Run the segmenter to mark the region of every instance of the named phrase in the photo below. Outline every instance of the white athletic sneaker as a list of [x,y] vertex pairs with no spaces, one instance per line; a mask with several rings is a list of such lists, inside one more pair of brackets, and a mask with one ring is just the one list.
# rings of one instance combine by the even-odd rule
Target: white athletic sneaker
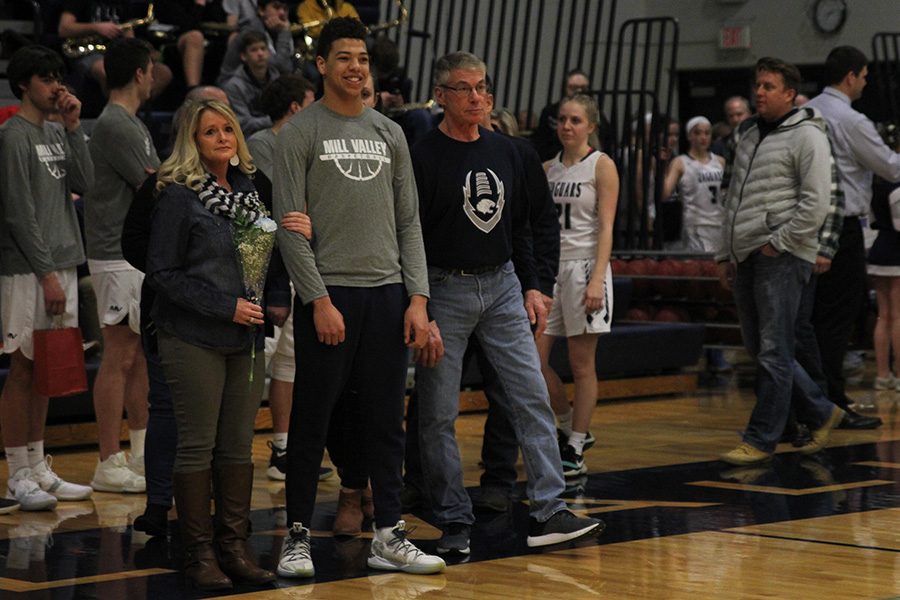
[[144,455],[137,456],[129,452],[128,458],[127,465],[129,469],[141,477],[145,477],[145,472]]
[[90,485],[96,491],[120,493],[142,493],[146,491],[146,483],[145,478],[130,469],[124,452],[120,451],[103,461],[99,461]]
[[280,559],[276,571],[278,576],[292,578],[302,578],[314,576],[315,572],[313,563],[311,559],[310,542],[310,534],[309,529],[303,527],[302,523],[294,522],[283,542]]
[[52,469],[52,455],[46,455],[44,460],[31,468],[31,479],[40,486],[42,490],[54,496],[59,500],[66,501],[78,501],[87,499],[91,496],[93,491],[91,487],[68,482],[59,477]]
[[57,501],[56,497],[42,490],[40,486],[31,478],[32,473],[30,468],[22,467],[8,480],[6,497],[18,501],[21,511],[29,511],[52,510],[56,507]]
[[386,542],[381,541],[376,534],[371,543],[370,552],[367,563],[370,568],[383,570],[396,571],[417,574],[430,574],[442,572],[446,566],[443,559],[437,556],[425,554],[407,539],[408,532],[405,521],[400,520],[391,532],[391,538]]

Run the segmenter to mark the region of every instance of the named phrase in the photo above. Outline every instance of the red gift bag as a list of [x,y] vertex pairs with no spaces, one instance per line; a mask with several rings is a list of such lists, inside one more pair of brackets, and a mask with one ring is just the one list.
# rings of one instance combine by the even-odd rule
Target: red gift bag
[[34,330],[33,339],[34,368],[33,379],[33,390],[35,394],[52,397],[68,396],[88,391],[87,375],[85,367],[83,343],[80,327]]

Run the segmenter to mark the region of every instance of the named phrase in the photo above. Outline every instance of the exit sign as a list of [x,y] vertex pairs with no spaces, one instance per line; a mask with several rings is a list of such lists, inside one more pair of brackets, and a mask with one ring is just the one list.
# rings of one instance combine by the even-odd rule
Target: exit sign
[[751,47],[750,26],[722,26],[719,32],[719,49],[748,49]]

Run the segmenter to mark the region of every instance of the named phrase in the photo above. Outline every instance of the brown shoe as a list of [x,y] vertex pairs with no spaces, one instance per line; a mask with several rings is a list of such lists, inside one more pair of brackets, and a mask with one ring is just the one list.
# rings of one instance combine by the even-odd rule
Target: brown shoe
[[212,522],[210,516],[210,498],[211,470],[190,473],[173,473],[174,492],[178,516],[178,524],[181,535],[184,552],[183,570],[187,579],[195,588],[205,591],[231,589],[232,581],[219,567],[212,544]]
[[800,453],[805,454],[813,454],[823,449],[827,443],[832,430],[840,424],[846,413],[840,407],[834,406],[830,416],[822,426],[811,433],[811,441],[799,449]]
[[720,456],[721,460],[732,465],[743,466],[757,464],[765,462],[771,459],[772,454],[760,450],[743,441],[738,447],[731,451]]
[[217,467],[214,471],[214,485],[216,513],[215,545],[218,552],[221,569],[235,581],[258,585],[269,583],[275,580],[275,574],[256,565],[247,545],[249,537],[249,519],[253,478],[253,464],[231,464],[224,467]]
[[361,509],[365,519],[370,521],[374,519],[374,508],[373,493],[370,486],[363,490],[362,489],[361,502]]
[[335,536],[356,536],[360,534],[363,521],[363,513],[361,509],[363,490],[354,490],[347,492],[342,489],[340,490],[336,514],[333,527],[333,532]]

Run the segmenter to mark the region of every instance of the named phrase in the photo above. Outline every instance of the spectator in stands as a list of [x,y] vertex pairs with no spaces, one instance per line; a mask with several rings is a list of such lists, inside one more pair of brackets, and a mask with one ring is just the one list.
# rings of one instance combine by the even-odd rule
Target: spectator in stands
[[498,108],[491,111],[490,118],[490,124],[492,129],[512,137],[518,137],[519,133],[518,124],[513,114],[507,108]]
[[868,216],[872,199],[872,184],[873,172],[892,184],[900,181],[900,154],[890,149],[879,136],[871,120],[851,107],[851,102],[860,98],[865,87],[868,71],[866,54],[851,46],[839,46],[830,52],[826,60],[827,87],[807,105],[820,112],[828,126],[828,132],[845,196],[843,226],[840,234],[837,251],[827,268],[818,277],[813,318],[830,399],[847,412],[840,428],[857,429],[871,429],[881,425],[882,419],[858,414],[849,408],[850,398],[846,395],[843,362],[852,332],[866,294],[866,271],[862,221]]
[[[161,362],[173,396],[178,434],[173,480],[185,556],[184,573],[194,586],[203,590],[228,589],[235,580],[259,585],[274,580],[274,574],[256,566],[248,550],[250,500],[253,482],[251,449],[255,419],[264,386],[264,308],[246,296],[250,293],[243,279],[240,259],[232,231],[244,223],[263,222],[269,213],[252,180],[255,170],[234,113],[226,106],[213,100],[190,105],[183,127],[179,128],[173,153],[160,167],[157,177],[158,202],[154,212],[147,256],[147,278],[157,293],[152,314],[156,326]],[[214,534],[210,514],[210,488],[216,497],[216,525]],[[257,248],[255,260],[268,262],[267,252]]]
[[420,444],[426,487],[443,534],[437,545],[439,553],[469,554],[471,527],[474,521],[471,501],[463,486],[462,470],[454,429],[459,407],[459,393],[463,354],[473,332],[501,378],[506,393],[505,411],[511,420],[528,468],[531,517],[527,545],[544,546],[601,531],[601,521],[574,516],[557,497],[564,491],[559,454],[548,397],[530,327],[546,309],[538,287],[538,276],[528,236],[528,211],[520,156],[509,139],[479,127],[485,117],[485,101],[488,90],[485,63],[470,53],[458,52],[440,58],[435,65],[434,99],[445,108],[445,119],[412,149],[431,288],[429,312],[440,327],[445,355],[437,364],[416,369],[420,414]]
[[[284,124],[294,115],[314,103],[315,89],[311,82],[298,75],[285,75],[272,81],[263,89],[258,101],[258,106],[272,121],[272,127],[257,132],[248,138],[248,146],[256,166],[271,179],[276,136]],[[293,363],[289,368],[293,370]]]
[[[560,102],[558,101],[543,108],[537,126],[532,135],[532,140],[542,161],[551,160],[562,148],[557,133],[557,118]],[[590,80],[587,74],[579,69],[573,69],[565,74],[562,92],[562,98],[571,97],[579,93],[586,93],[590,87]]]
[[376,92],[373,76],[370,74],[365,83],[361,93],[362,100],[364,106],[378,110],[380,107],[380,97]]
[[366,454],[375,502],[375,527],[367,565],[372,568],[431,574],[445,569],[443,559],[425,554],[408,541],[400,504],[403,450],[403,401],[408,360],[407,346],[423,348],[430,335],[426,309],[428,285],[409,154],[400,126],[362,105],[361,92],[369,73],[365,26],[354,18],[335,18],[321,30],[315,62],[324,82],[324,97],[293,118],[279,132],[275,155],[276,217],[297,210],[309,213],[317,231],[312,241],[282,228],[278,238],[293,284],[303,305],[295,305],[295,344],[297,368],[288,445],[289,470],[286,481],[287,518],[291,528],[284,541],[277,572],[284,577],[312,577],[314,573],[308,526],[315,506],[316,482],[334,408],[349,381],[360,381],[359,400],[367,418]]
[[[17,50],[11,58],[6,71],[13,94],[21,100],[21,110],[4,125],[0,157],[0,307],[4,341],[3,352],[11,355],[10,368],[0,398],[0,423],[8,468],[7,496],[16,500],[23,510],[52,510],[59,500],[83,500],[91,496],[92,488],[63,481],[52,470],[50,457],[44,455],[44,431],[49,398],[33,394],[33,335],[35,330],[78,326],[77,267],[85,258],[71,191],[86,192],[93,184],[93,168],[80,121],[81,102],[61,84],[62,59],[46,47],[34,45]],[[62,125],[47,121],[54,114],[61,115]]]
[[241,54],[242,50],[241,34],[247,31],[257,31],[264,34],[270,55],[270,62],[282,75],[294,72],[294,43],[287,14],[287,6],[282,0],[263,0],[257,5],[256,0],[224,0],[224,10],[228,14],[227,22],[234,25],[237,29],[230,39],[217,82],[222,84],[233,76],[242,66]]
[[[100,457],[91,485],[96,491],[115,492],[144,492],[146,488],[144,473],[144,444],[148,415],[147,397],[148,387],[146,363],[140,347],[140,292],[144,274],[128,264],[122,256],[122,227],[135,193],[149,174],[158,168],[159,161],[148,130],[136,115],[138,109],[149,97],[153,81],[151,53],[152,49],[147,42],[132,38],[111,41],[105,60],[110,99],[94,126],[89,147],[94,167],[94,184],[85,195],[85,231],[89,269],[96,297],[103,340],[103,356],[94,384],[93,397],[98,429]],[[130,461],[120,449],[119,441],[123,408],[127,410],[131,448]]]
[[721,194],[723,198],[727,197],[727,191],[730,180],[730,173],[734,158],[734,151],[740,137],[740,124],[752,115],[748,99],[740,96],[732,96],[724,102],[724,110],[727,122],[731,128],[731,132],[728,137],[715,140],[710,148],[712,153],[721,156],[725,159],[725,164],[721,186]]
[[801,393],[795,397],[812,430],[811,441],[800,449],[806,455],[823,449],[832,430],[843,419],[844,411],[832,404],[795,359],[795,338],[802,294],[812,273],[819,247],[818,233],[826,217],[831,196],[831,154],[824,121],[814,110],[794,108],[793,103],[801,77],[796,67],[776,58],[762,58],[756,64],[756,94],[758,115],[745,125],[736,150],[732,185],[729,189],[723,238],[718,256],[720,280],[725,287],[733,286],[744,342],[757,364],[756,403],[740,445],[720,458],[738,466],[769,461],[788,419],[792,382]]
[[750,117],[752,113],[748,99],[741,96],[732,96],[725,101],[723,108],[726,117],[726,121],[729,126],[731,132],[728,137],[715,139],[710,149],[715,154],[722,156],[728,160],[733,155],[733,151],[738,139],[737,134],[740,124],[745,120]]
[[412,80],[408,77],[404,68],[399,65],[399,50],[396,43],[386,35],[380,35],[372,45],[372,76],[375,80],[375,86],[378,91],[380,110],[400,125],[410,146],[414,144],[426,133],[434,127],[434,122],[430,112],[422,108],[417,108],[409,104],[412,90]]
[[257,102],[265,86],[279,77],[279,72],[269,61],[271,55],[264,34],[257,31],[249,30],[240,35],[242,69],[221,86],[229,98],[231,106],[238,118],[243,131],[249,136],[273,125],[270,117],[258,107]]
[[[107,44],[112,40],[122,37],[132,37],[136,34],[133,29],[123,30],[121,24],[127,21],[144,17],[147,13],[147,3],[136,3],[125,0],[65,0],[58,27],[59,37],[66,38],[102,37]],[[70,60],[75,71],[91,78],[99,84],[106,94],[107,90],[104,56],[103,52],[95,52]],[[156,97],[172,82],[172,69],[154,59],[152,68],[153,80],[150,97]]]
[[205,48],[205,40],[201,23],[206,22],[214,22],[225,23],[225,14],[220,0],[156,0],[156,8],[159,22],[175,26],[176,44],[181,59],[184,82],[188,90],[202,83]]

